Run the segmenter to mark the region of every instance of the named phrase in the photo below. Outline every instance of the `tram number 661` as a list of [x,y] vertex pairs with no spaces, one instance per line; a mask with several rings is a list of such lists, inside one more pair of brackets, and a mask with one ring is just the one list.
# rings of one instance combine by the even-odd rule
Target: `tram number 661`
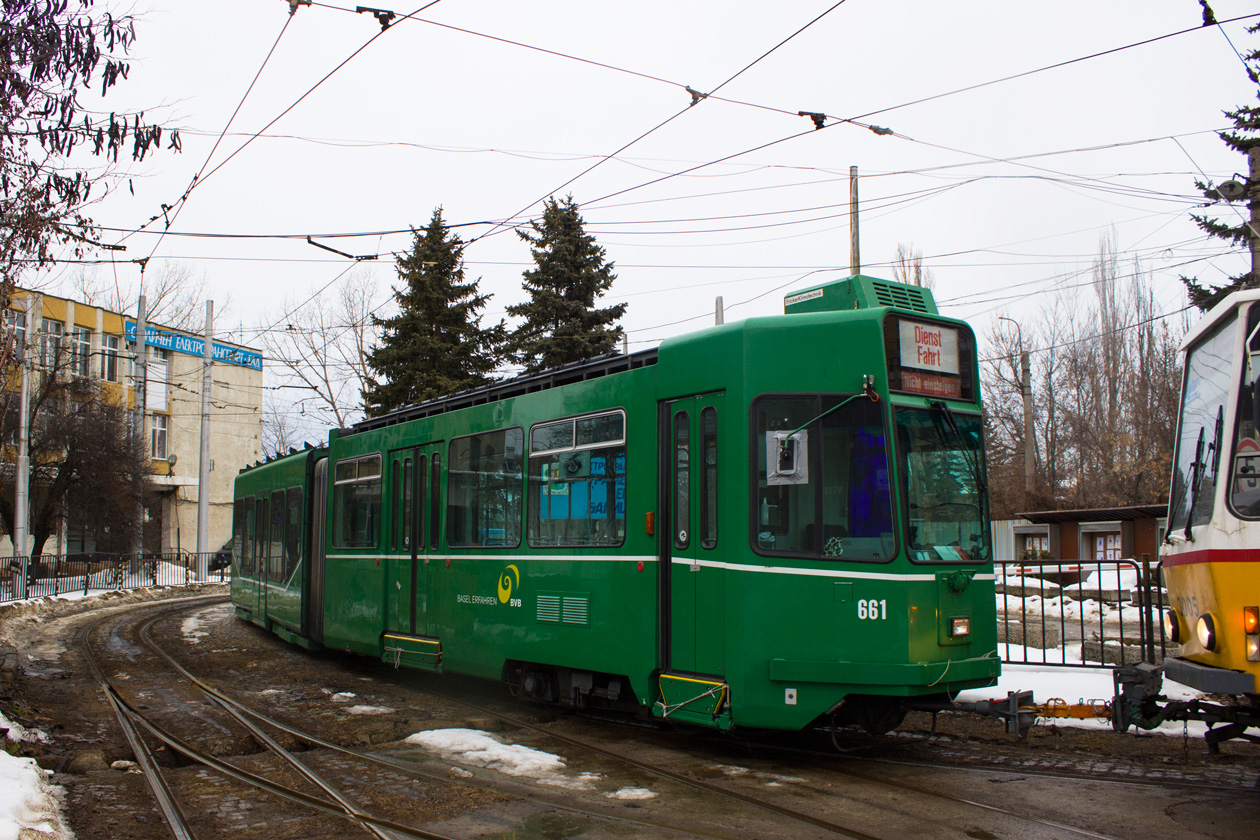
[[857,608],[858,618],[864,620],[886,620],[886,599],[877,600],[873,599],[868,600],[862,599],[857,600]]

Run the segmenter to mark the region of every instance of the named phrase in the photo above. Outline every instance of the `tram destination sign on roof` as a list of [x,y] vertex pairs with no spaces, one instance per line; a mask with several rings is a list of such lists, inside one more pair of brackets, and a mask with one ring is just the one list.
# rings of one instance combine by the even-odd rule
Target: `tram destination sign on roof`
[[[174,333],[146,326],[146,344],[152,346],[196,356],[204,356],[204,338]],[[262,371],[262,354],[214,342],[213,347],[213,361],[223,362]],[[128,342],[136,343],[136,323],[132,321],[125,321],[125,337]]]

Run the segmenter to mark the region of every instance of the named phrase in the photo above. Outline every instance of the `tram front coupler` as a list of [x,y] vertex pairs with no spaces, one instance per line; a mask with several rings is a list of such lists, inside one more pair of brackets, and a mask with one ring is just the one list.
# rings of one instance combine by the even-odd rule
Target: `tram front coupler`
[[967,702],[927,699],[910,701],[907,705],[910,710],[930,712],[934,715],[944,711],[961,711],[1000,719],[1004,722],[1007,733],[1016,734],[1021,740],[1026,738],[1030,729],[1037,718],[1037,714],[1032,708],[1034,700],[1032,691],[1010,691],[1004,699],[993,699]]

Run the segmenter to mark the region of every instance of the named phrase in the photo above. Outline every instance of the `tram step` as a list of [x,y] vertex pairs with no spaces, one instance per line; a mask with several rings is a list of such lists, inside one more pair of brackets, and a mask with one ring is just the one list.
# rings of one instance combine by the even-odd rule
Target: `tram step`
[[435,637],[419,636],[391,633],[385,633],[382,640],[383,644],[382,660],[397,667],[404,665],[432,670],[440,670],[442,651],[440,640]]

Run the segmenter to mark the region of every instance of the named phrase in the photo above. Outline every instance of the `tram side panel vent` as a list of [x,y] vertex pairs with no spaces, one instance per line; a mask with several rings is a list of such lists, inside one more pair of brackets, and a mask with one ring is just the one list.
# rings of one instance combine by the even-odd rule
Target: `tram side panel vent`
[[582,593],[540,593],[536,600],[536,618],[538,622],[584,626],[589,625],[589,595]]

